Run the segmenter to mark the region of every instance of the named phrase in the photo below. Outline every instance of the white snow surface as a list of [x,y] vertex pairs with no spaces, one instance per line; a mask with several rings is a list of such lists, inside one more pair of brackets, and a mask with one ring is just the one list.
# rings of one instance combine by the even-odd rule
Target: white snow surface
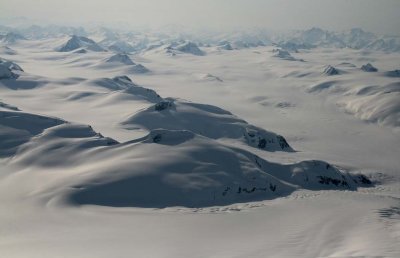
[[[366,48],[365,44],[376,38],[357,29],[341,36],[314,29],[298,37],[298,42],[326,46],[301,50],[295,53],[295,59],[304,62],[289,62],[273,55],[273,46],[240,47],[239,41],[232,43],[234,50],[199,47],[186,41],[165,48],[166,44],[156,44],[157,47],[125,56],[135,64],[141,63],[152,72],[136,73],[125,57],[109,62],[113,54],[96,48],[97,43],[76,36],[77,42],[68,43],[66,37],[20,40],[12,47],[13,55],[2,53],[0,66],[3,71],[18,74],[0,80],[0,256],[9,257],[359,257],[400,257],[400,149],[399,62],[400,54],[381,52],[381,48],[395,45]],[[366,72],[359,68],[369,62],[380,69],[376,72]],[[329,48],[335,44],[342,46],[340,41],[354,48]],[[113,42],[118,41],[107,31],[101,31]],[[288,145],[282,148],[280,134]],[[169,50],[176,55],[164,55]],[[56,51],[61,46],[66,52]]]

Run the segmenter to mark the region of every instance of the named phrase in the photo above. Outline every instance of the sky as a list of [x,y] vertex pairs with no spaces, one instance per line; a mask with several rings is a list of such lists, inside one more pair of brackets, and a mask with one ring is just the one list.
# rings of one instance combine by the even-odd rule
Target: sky
[[230,29],[252,27],[257,27],[280,30],[307,29],[313,27],[319,27],[330,30],[345,30],[355,27],[359,27],[376,33],[387,34],[400,34],[400,0],[0,0],[0,18],[26,17],[30,21],[37,23],[45,23],[73,25],[101,24],[105,25],[124,24],[132,26],[141,26],[158,27],[168,25],[176,25],[195,28]]

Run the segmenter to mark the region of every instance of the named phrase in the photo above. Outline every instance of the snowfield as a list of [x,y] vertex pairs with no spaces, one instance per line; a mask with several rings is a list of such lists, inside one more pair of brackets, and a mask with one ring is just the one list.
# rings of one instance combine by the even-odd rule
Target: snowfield
[[0,63],[0,256],[9,257],[240,257],[400,257],[400,80],[397,72],[400,67],[397,39],[381,38],[357,29],[345,34],[331,33],[315,28],[299,34],[278,38],[274,44],[260,36],[223,35],[201,42],[193,39],[165,38],[159,35],[118,34],[104,28],[74,36],[70,29],[60,35],[40,28],[35,29],[34,37],[27,31],[1,35]]

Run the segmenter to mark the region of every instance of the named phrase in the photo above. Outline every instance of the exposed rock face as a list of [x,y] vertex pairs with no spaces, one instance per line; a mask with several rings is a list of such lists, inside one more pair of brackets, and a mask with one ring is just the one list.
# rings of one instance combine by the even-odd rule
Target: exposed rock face
[[379,70],[371,64],[369,63],[365,64],[367,65],[363,65],[361,66],[361,70],[362,70],[366,72],[376,72]]
[[400,77],[400,70],[396,70],[398,69],[390,71],[389,71],[385,73],[386,76],[391,77]]
[[22,69],[22,68],[13,62],[0,58],[0,79],[15,79],[19,77],[19,73],[24,71]]
[[340,71],[334,67],[330,65],[328,65],[325,69],[323,73],[329,76],[338,75],[340,74]]

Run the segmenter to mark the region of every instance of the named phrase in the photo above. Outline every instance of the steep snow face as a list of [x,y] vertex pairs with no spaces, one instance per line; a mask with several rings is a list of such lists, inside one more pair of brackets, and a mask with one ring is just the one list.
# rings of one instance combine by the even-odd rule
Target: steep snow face
[[68,52],[79,49],[80,48],[84,48],[87,50],[96,51],[94,52],[104,51],[104,49],[102,48],[92,40],[86,37],[73,35],[67,42],[57,49],[60,52]]
[[204,54],[206,53],[199,49],[199,48],[195,43],[191,42],[187,42],[182,44],[181,44],[175,47],[176,50],[181,52],[195,55],[200,56],[206,55]]
[[150,130],[161,128],[171,130],[188,130],[200,135],[214,139],[227,138],[238,139],[253,147],[270,151],[292,151],[292,149],[283,137],[249,124],[233,115],[229,112],[214,106],[188,102],[169,98],[154,105],[131,116],[121,123],[126,129],[134,129],[139,126],[145,129]]
[[363,65],[361,66],[361,70],[362,70],[366,72],[376,72],[379,70],[371,64],[369,63],[365,64],[367,65]]
[[13,62],[0,58],[0,79],[15,79],[19,77],[20,72],[23,72],[22,68]]

